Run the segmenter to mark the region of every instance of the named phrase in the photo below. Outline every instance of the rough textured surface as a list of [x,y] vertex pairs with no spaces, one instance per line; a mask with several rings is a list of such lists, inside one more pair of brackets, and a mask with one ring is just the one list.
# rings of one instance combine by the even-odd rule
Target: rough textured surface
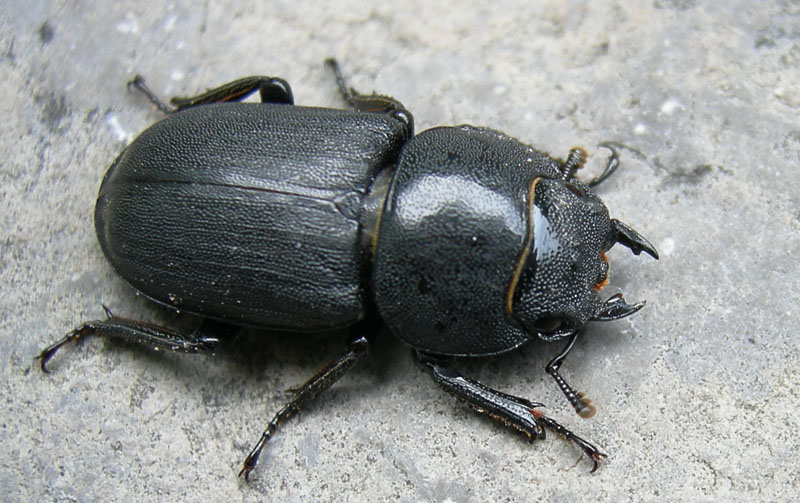
[[[9,0],[0,19],[0,106],[4,123],[0,144],[1,273],[0,374],[2,383],[0,483],[5,501],[599,501],[788,501],[796,498],[800,479],[797,451],[800,447],[797,251],[800,247],[800,10],[796,2],[658,0],[625,4],[613,2],[460,3],[396,2],[379,7],[370,2],[345,1],[322,7],[297,7],[295,2],[175,2],[165,7],[127,1],[107,4]],[[36,352],[82,320],[102,317],[101,301],[123,315],[172,323],[179,320],[136,297],[104,261],[91,224],[98,183],[110,163],[131,138],[159,116],[140,95],[126,92],[124,82],[140,71],[159,95],[188,94],[249,73],[282,76],[292,84],[298,104],[339,105],[335,88],[321,61],[331,54],[339,58],[354,87],[396,95],[416,114],[418,131],[434,125],[468,123],[493,127],[561,157],[576,143],[595,153],[587,172],[602,166],[601,140],[624,143],[623,168],[598,190],[612,213],[646,235],[661,251],[661,262],[636,258],[622,248],[611,252],[612,282],[631,301],[648,299],[648,307],[626,320],[590,326],[563,368],[564,375],[593,398],[600,411],[588,422],[576,417],[542,368],[558,347],[536,342],[500,358],[463,362],[463,372],[506,391],[546,402],[557,418],[605,448],[611,457],[594,476],[576,449],[554,438],[533,445],[445,396],[413,363],[401,343],[386,337],[363,363],[273,440],[248,486],[236,477],[241,461],[270,416],[285,401],[284,389],[301,382],[341,347],[341,338],[311,340],[253,332],[238,333],[212,357],[162,354],[97,340],[63,350],[53,362],[51,376],[29,367]]]

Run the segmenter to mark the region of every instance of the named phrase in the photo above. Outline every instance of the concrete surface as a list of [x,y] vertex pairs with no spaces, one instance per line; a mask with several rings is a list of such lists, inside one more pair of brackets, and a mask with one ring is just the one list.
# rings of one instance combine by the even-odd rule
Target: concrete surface
[[[117,2],[5,1],[0,24],[0,156],[2,407],[0,478],[4,501],[665,501],[796,501],[800,492],[800,444],[797,252],[800,247],[800,8],[796,2],[660,0],[640,2],[393,2],[387,7],[353,0],[322,7],[286,2]],[[662,254],[660,262],[612,250],[612,288],[649,305],[633,318],[588,327],[563,369],[566,376],[593,398],[600,411],[589,421],[576,417],[542,368],[559,347],[536,342],[500,358],[462,362],[463,372],[503,390],[547,403],[549,412],[611,455],[595,475],[575,448],[554,438],[533,445],[445,395],[413,364],[407,348],[385,336],[372,356],[273,440],[248,486],[235,476],[243,458],[292,385],[300,383],[341,348],[342,338],[310,340],[243,330],[211,357],[165,354],[94,339],[56,355],[50,376],[29,367],[37,352],[83,320],[102,317],[101,301],[122,315],[171,323],[180,320],[136,297],[109,268],[94,238],[92,211],[99,181],[115,155],[140,131],[160,116],[140,95],[126,92],[125,81],[139,71],[159,95],[189,94],[249,73],[283,76],[292,84],[298,104],[341,106],[322,61],[336,55],[355,88],[395,95],[415,113],[419,130],[439,124],[473,123],[499,129],[561,157],[578,143],[595,153],[589,171],[599,169],[605,153],[594,145],[607,139],[625,144],[620,171],[598,190],[613,214],[652,239]]]

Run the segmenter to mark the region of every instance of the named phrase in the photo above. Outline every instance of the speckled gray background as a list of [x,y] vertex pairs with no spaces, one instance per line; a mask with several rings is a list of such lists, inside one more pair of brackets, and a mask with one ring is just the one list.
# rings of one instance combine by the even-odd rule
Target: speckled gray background
[[[799,494],[800,361],[797,327],[800,220],[800,8],[796,1],[494,2],[394,2],[384,7],[353,0],[323,7],[289,2],[84,2],[6,0],[0,16],[0,219],[3,231],[0,251],[0,371],[2,386],[0,480],[4,501],[726,501],[792,501]],[[613,249],[611,293],[622,289],[629,300],[648,299],[648,307],[629,319],[590,326],[563,368],[566,376],[593,398],[600,411],[591,421],[575,417],[542,367],[559,347],[535,342],[500,358],[462,362],[462,371],[502,390],[545,402],[554,416],[611,454],[595,475],[576,449],[557,439],[532,444],[444,395],[412,362],[408,349],[386,336],[370,357],[273,440],[248,486],[236,477],[241,461],[271,415],[286,400],[284,389],[301,382],[341,348],[342,338],[307,340],[243,330],[211,357],[163,354],[98,340],[64,350],[53,362],[51,376],[29,368],[34,354],[82,320],[102,317],[101,301],[125,316],[182,323],[132,294],[104,260],[93,233],[92,212],[99,180],[116,154],[140,131],[160,116],[140,95],[126,92],[125,81],[139,71],[159,95],[189,94],[249,73],[284,76],[293,86],[298,104],[341,106],[331,78],[320,62],[331,55],[339,58],[354,87],[396,95],[415,113],[419,131],[434,125],[468,123],[493,127],[561,157],[576,143],[595,153],[588,171],[600,169],[605,153],[594,145],[608,139],[626,144],[619,172],[598,190],[614,215],[645,234],[662,252],[660,262]]]

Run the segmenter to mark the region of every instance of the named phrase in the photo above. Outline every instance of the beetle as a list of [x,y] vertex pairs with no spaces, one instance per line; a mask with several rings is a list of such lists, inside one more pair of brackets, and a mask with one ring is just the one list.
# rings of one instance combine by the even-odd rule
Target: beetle
[[[460,374],[451,364],[456,357],[486,357],[511,351],[533,338],[567,343],[545,367],[580,417],[594,416],[595,407],[563,379],[558,370],[586,322],[615,320],[636,313],[645,303],[627,304],[620,293],[603,300],[598,293],[609,281],[606,253],[616,242],[658,259],[656,248],[628,225],[609,217],[608,210],[592,189],[617,169],[619,154],[612,144],[600,144],[612,151],[603,173],[585,184],[574,176],[587,160],[585,150],[574,147],[563,162],[495,130],[470,126],[436,127],[414,136],[413,116],[397,99],[377,94],[362,94],[347,86],[336,61],[326,59],[349,110],[294,106],[291,86],[281,78],[257,76],[240,79],[195,96],[163,103],[137,75],[130,83],[167,116],[141,133],[114,161],[101,183],[95,209],[95,228],[101,248],[116,272],[136,290],[157,303],[234,325],[284,329],[300,334],[352,327],[352,336],[344,352],[294,391],[294,397],[274,416],[245,460],[239,475],[247,479],[266,443],[284,423],[334,383],[368,352],[369,343],[382,325],[407,344],[437,385],[474,408],[536,440],[549,429],[578,445],[591,461],[593,472],[606,454],[539,410],[542,404],[500,392]],[[190,334],[117,316],[106,309],[107,318],[82,324],[39,354],[41,370],[62,346],[91,335],[119,339],[156,348],[190,353],[214,350],[220,339],[202,331]],[[262,103],[238,102],[258,90]]]

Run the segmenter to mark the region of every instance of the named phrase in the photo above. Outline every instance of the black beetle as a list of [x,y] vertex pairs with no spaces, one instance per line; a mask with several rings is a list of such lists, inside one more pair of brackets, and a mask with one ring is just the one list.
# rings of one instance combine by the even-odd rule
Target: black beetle
[[[613,218],[590,187],[603,181],[619,165],[615,148],[603,173],[587,184],[573,178],[587,154],[575,147],[563,163],[497,131],[469,126],[432,128],[414,137],[412,116],[400,102],[387,96],[361,94],[346,86],[335,61],[328,60],[342,95],[355,111],[294,106],[290,85],[280,78],[246,77],[190,98],[173,98],[170,106],[161,102],[138,76],[128,84],[142,91],[168,117],[148,128],[119,155],[102,181],[96,206],[95,225],[100,245],[115,270],[140,293],[166,306],[237,325],[319,332],[352,325],[354,335],[345,352],[297,389],[294,398],[276,414],[246,459],[240,474],[247,478],[266,442],[283,423],[335,382],[366,352],[381,323],[407,344],[438,385],[472,407],[535,439],[543,439],[548,428],[576,443],[593,462],[593,472],[604,453],[538,410],[542,404],[502,393],[463,376],[449,366],[453,356],[490,356],[514,349],[534,336],[548,341],[567,338],[567,345],[545,368],[582,417],[592,417],[595,408],[557,372],[585,322],[616,320],[638,311],[645,303],[627,304],[619,294],[602,301],[597,292],[609,281],[606,253],[616,242],[658,258],[655,248],[634,230]],[[42,370],[60,346],[92,334],[165,349],[192,352],[213,350],[219,339],[202,333],[186,334],[113,315],[107,310],[107,319],[84,323],[38,355]],[[258,89],[262,103],[221,103],[241,100]]]

